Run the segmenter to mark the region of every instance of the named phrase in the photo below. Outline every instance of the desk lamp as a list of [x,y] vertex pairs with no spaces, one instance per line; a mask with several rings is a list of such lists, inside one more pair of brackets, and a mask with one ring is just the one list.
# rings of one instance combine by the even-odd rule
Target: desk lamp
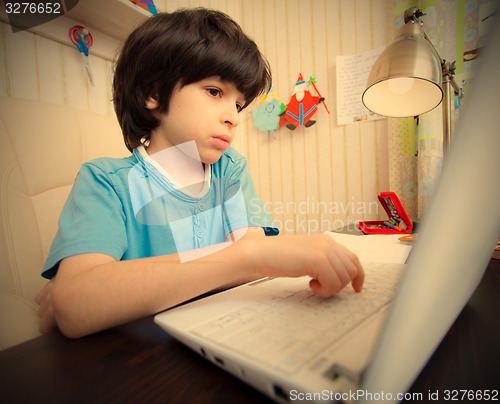
[[451,64],[442,59],[426,34],[418,18],[424,15],[420,9],[413,7],[406,10],[404,14],[404,24],[397,33],[394,41],[383,51],[374,64],[368,79],[367,87],[362,96],[362,101],[366,108],[380,115],[391,117],[408,117],[420,115],[433,109],[443,101],[443,153],[448,148],[451,134],[451,115],[450,92],[452,86],[455,94],[460,94],[460,90],[453,78],[455,70],[455,61]]

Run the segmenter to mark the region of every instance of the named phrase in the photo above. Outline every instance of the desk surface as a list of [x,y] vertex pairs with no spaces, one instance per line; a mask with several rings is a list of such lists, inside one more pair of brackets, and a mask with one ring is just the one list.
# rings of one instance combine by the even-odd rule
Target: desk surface
[[[264,403],[270,400],[201,357],[166,334],[153,321],[153,316],[77,340],[66,339],[57,331],[0,352],[0,402],[7,403],[49,402],[54,403],[82,402],[90,403],[132,402],[191,403],[222,403],[226,402],[251,403]],[[497,364],[500,359],[500,323],[497,318],[500,305],[500,260],[492,260],[479,287],[413,386],[411,392],[422,392],[426,398],[429,391],[444,394],[444,389],[500,389]]]

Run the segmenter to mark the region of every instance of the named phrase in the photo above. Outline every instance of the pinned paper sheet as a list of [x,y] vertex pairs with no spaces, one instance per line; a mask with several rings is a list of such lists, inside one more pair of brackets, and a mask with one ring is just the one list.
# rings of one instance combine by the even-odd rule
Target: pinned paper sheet
[[373,65],[384,48],[379,48],[363,53],[354,55],[342,56],[337,56],[336,62],[337,66],[337,125],[343,125],[361,121],[381,119],[386,117],[375,114],[367,109],[362,102],[362,94],[366,88],[367,80]]

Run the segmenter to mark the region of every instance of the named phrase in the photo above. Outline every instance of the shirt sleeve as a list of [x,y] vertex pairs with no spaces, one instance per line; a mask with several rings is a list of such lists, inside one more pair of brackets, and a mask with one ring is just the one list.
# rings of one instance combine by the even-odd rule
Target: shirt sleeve
[[49,279],[55,276],[61,260],[70,256],[86,253],[101,253],[109,255],[118,260],[122,257],[127,248],[127,240],[125,224],[125,217],[122,204],[108,175],[98,167],[90,163],[86,163],[81,168],[75,180],[73,187],[63,208],[59,221],[59,227],[52,244],[42,272],[42,276]]
[[270,215],[255,188],[254,183],[248,170],[247,162],[245,158],[241,156],[233,160],[233,164],[230,170],[226,170],[226,175],[225,182],[226,186],[223,207],[225,220],[224,224],[226,234],[241,228],[250,227],[262,227],[267,235],[275,235],[279,234],[279,230]]

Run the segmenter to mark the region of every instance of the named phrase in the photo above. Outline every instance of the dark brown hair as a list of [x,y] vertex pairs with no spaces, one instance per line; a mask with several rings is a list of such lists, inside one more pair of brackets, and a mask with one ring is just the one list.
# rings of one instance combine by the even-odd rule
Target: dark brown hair
[[171,95],[177,84],[184,86],[212,76],[219,76],[221,80],[233,83],[244,96],[246,102],[245,107],[260,94],[269,90],[271,86],[271,75],[268,63],[252,40],[245,35],[239,25],[222,12],[200,8],[161,13],[150,18],[130,35],[124,45],[116,65],[113,81],[113,99],[115,111],[122,129],[126,146],[131,151],[149,139],[151,131],[159,125],[158,121],[145,106],[146,99],[153,94],[158,99],[160,112],[167,112]]

